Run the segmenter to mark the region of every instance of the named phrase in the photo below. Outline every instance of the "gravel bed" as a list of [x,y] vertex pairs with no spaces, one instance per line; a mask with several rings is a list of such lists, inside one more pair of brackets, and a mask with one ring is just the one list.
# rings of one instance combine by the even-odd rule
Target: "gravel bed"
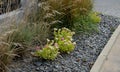
[[53,61],[49,61],[40,59],[32,58],[34,59],[30,58],[25,58],[27,59],[12,62],[12,63],[9,68],[11,69],[9,69],[10,71],[8,72],[89,72],[91,68],[96,60],[98,56],[104,47],[111,36],[111,35],[116,28],[117,28],[120,23],[120,19],[118,18],[117,18],[110,16],[104,15],[100,15],[102,19],[102,20],[99,25],[99,33],[95,33],[91,35],[76,35],[75,34],[74,39],[77,43],[77,45],[75,49],[72,53],[68,54],[62,54],[57,57],[58,58]]

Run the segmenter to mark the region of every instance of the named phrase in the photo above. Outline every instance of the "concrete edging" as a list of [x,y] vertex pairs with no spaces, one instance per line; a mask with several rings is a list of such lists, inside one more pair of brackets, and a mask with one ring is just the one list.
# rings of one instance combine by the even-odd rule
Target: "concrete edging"
[[98,57],[90,72],[100,72],[100,70],[102,66],[107,58],[107,57],[111,50],[116,40],[119,35],[120,31],[120,24],[115,31],[106,45],[101,53]]

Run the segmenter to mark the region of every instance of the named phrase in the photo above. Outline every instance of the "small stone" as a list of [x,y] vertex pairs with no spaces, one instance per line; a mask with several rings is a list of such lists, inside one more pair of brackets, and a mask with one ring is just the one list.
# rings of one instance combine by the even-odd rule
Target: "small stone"
[[76,61],[79,62],[80,60],[80,58],[77,58]]
[[34,62],[33,64],[38,67],[42,65],[42,63],[40,62]]
[[55,68],[59,68],[59,66],[57,65],[55,65]]
[[82,61],[85,62],[88,60],[85,58],[83,58]]
[[57,69],[53,69],[53,72],[57,72],[58,70]]
[[44,67],[42,66],[41,65],[40,70],[43,70],[44,72]]
[[39,71],[41,69],[38,67],[37,66],[36,71]]

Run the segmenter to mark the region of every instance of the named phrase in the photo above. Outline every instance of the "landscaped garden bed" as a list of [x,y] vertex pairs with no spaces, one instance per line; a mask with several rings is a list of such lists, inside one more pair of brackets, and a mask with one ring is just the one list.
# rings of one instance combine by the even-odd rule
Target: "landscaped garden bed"
[[116,28],[117,28],[120,23],[120,19],[119,18],[111,17],[113,16],[104,15],[100,15],[102,19],[98,27],[99,27],[99,31],[100,32],[89,35],[86,35],[76,34],[74,37],[75,42],[76,40],[77,45],[75,49],[72,53],[68,54],[62,54],[57,57],[54,61],[44,60],[45,59],[31,58],[26,58],[22,60],[17,61],[13,61],[11,65],[10,64],[10,68],[11,72],[22,72],[20,71],[25,72],[74,72],[72,71],[77,72],[89,72],[94,63],[102,50],[113,33]]
[[111,16],[105,15],[95,12],[92,11],[93,4],[91,0],[78,0],[74,1],[66,0],[61,0],[58,4],[57,0],[41,0],[41,3],[38,3],[37,11],[36,11],[25,17],[23,22],[16,26],[13,26],[10,31],[4,34],[0,37],[0,71],[3,72],[55,72],[89,72],[95,61],[106,44],[112,34],[117,27],[120,23],[120,19]]

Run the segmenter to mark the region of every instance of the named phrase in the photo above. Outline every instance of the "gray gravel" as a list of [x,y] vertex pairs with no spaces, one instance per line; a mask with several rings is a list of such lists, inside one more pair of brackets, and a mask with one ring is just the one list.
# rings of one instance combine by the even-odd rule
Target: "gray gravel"
[[12,72],[89,72],[95,61],[102,50],[109,39],[114,30],[115,30],[120,23],[120,19],[112,17],[113,16],[100,15],[102,19],[102,20],[99,25],[99,33],[95,33],[91,35],[80,35],[78,34],[74,36],[74,39],[77,43],[77,45],[75,49],[72,53],[68,54],[62,54],[57,57],[58,58],[53,61],[48,61],[40,59],[34,58],[32,60],[28,58],[23,60],[15,61],[11,64],[9,68],[11,69],[8,69]]

